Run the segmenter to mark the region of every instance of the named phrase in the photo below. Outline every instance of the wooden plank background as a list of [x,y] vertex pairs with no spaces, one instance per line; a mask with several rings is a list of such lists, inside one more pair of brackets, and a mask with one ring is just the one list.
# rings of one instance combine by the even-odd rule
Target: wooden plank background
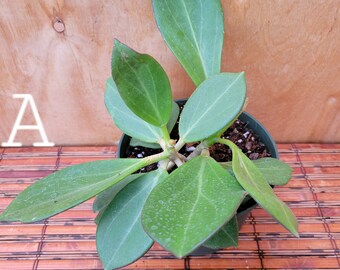
[[[278,144],[281,159],[289,164],[294,170],[292,180],[285,186],[275,188],[276,194],[288,204],[298,219],[300,238],[295,238],[290,234],[262,209],[258,208],[253,209],[239,233],[239,247],[220,250],[214,254],[203,256],[191,256],[183,260],[177,259],[168,252],[156,245],[142,258],[125,269],[325,269],[340,269],[340,145],[292,144]],[[59,270],[66,269],[70,270],[103,269],[96,252],[94,215],[92,208],[93,198],[81,205],[43,221],[30,224],[0,222],[0,269],[9,270]],[[67,166],[92,160],[116,158],[116,146],[111,146],[97,147],[15,148],[0,149],[0,213],[19,192],[42,177]]]
[[[194,85],[164,43],[154,21],[150,0],[96,0],[49,0],[43,1],[1,0],[0,9],[0,142],[7,141],[21,102],[12,98],[13,93],[29,93],[33,95],[40,111],[49,139],[58,144],[112,144],[118,140],[120,133],[109,118],[103,103],[103,93],[106,79],[110,74],[110,56],[114,37],[139,51],[151,54],[161,63],[170,78],[175,98],[188,97],[194,89]],[[222,0],[225,13],[225,38],[222,71],[246,71],[250,104],[246,109],[264,123],[278,142],[340,142],[340,0],[274,0]],[[41,137],[35,131],[18,132],[18,140],[30,145]]]

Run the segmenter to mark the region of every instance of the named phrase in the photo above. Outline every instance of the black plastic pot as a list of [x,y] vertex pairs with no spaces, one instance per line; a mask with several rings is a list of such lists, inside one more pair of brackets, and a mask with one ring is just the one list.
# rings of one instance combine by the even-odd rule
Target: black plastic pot
[[[262,124],[250,114],[246,112],[244,112],[240,115],[239,119],[247,124],[247,126],[251,128],[258,136],[260,140],[266,147],[269,152],[273,158],[279,158],[278,150],[274,141],[270,134]],[[256,207],[256,203],[252,198],[246,202],[241,204],[241,205],[237,212],[237,217],[238,223],[240,228],[246,219],[252,209]],[[123,158],[127,157],[127,152],[131,138],[131,137],[125,134],[121,138],[118,147],[118,157]],[[201,255],[213,253],[215,250],[207,248],[203,246],[201,246],[189,255]],[[177,100],[176,102],[181,105],[185,104],[186,100]]]
[[[267,148],[267,149],[273,158],[279,158],[278,150],[274,141],[270,134],[262,124],[250,114],[246,112],[244,112],[240,115],[239,119],[244,122],[259,136],[260,140]],[[117,153],[119,158],[123,158],[127,157],[127,151],[131,138],[131,137],[125,134],[124,133],[119,142],[118,149]],[[176,101],[179,105],[183,105],[186,103],[187,99],[179,99],[181,100],[176,100]]]

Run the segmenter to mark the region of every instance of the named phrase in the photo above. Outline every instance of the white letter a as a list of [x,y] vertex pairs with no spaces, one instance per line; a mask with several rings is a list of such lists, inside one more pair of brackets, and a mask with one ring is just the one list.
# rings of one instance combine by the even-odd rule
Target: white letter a
[[[2,144],[3,147],[18,147],[22,146],[22,143],[18,142],[14,142],[15,137],[18,130],[37,130],[39,131],[42,138],[42,142],[37,142],[33,143],[33,146],[54,146],[54,143],[48,142],[48,139],[46,134],[36,106],[33,98],[32,95],[28,94],[15,94],[14,93],[13,98],[20,98],[24,99],[22,105],[20,109],[14,125],[9,138],[7,142]],[[30,104],[37,125],[20,125],[21,122],[28,103]]]

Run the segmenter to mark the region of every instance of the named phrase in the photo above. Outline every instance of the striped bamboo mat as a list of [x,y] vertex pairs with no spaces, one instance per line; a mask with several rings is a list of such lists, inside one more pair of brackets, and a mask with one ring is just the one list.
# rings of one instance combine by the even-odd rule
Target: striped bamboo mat
[[[340,145],[296,144],[279,144],[280,157],[294,168],[293,180],[287,186],[275,188],[276,192],[292,209],[298,218],[300,238],[296,239],[289,234],[261,209],[257,208],[253,210],[240,232],[239,247],[220,251],[214,254],[200,257],[190,257],[184,260],[177,259],[156,245],[141,259],[126,269],[340,269]],[[96,253],[94,215],[91,209],[92,199],[68,211],[44,221],[31,224],[10,223],[0,222],[0,270],[51,269],[103,269]],[[19,192],[42,177],[62,168],[83,162],[116,157],[116,146],[102,147],[16,148],[0,148],[0,211],[2,211]]]

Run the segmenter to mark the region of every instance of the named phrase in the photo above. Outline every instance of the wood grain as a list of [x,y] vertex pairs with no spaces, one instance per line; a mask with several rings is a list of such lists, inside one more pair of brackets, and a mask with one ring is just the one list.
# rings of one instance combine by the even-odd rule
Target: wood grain
[[[106,79],[110,74],[110,58],[113,41],[116,37],[138,51],[150,54],[160,62],[170,78],[175,98],[188,97],[194,89],[193,84],[163,41],[154,21],[150,1],[136,0],[125,1],[113,0],[91,1],[74,0],[70,1],[56,0],[38,1],[2,0],[0,7],[0,143],[7,140],[21,104],[21,100],[11,99],[14,93],[31,93],[35,99],[49,139],[59,145],[112,144],[116,143],[121,133],[113,124],[104,106],[103,95]],[[252,0],[222,0],[225,16],[225,36],[222,71],[245,71],[247,75],[249,103],[247,110],[262,121],[278,142],[340,142],[340,1],[302,0]],[[16,139],[28,145],[41,140],[36,131],[20,131]],[[32,117],[28,116],[24,120],[32,123]]]

